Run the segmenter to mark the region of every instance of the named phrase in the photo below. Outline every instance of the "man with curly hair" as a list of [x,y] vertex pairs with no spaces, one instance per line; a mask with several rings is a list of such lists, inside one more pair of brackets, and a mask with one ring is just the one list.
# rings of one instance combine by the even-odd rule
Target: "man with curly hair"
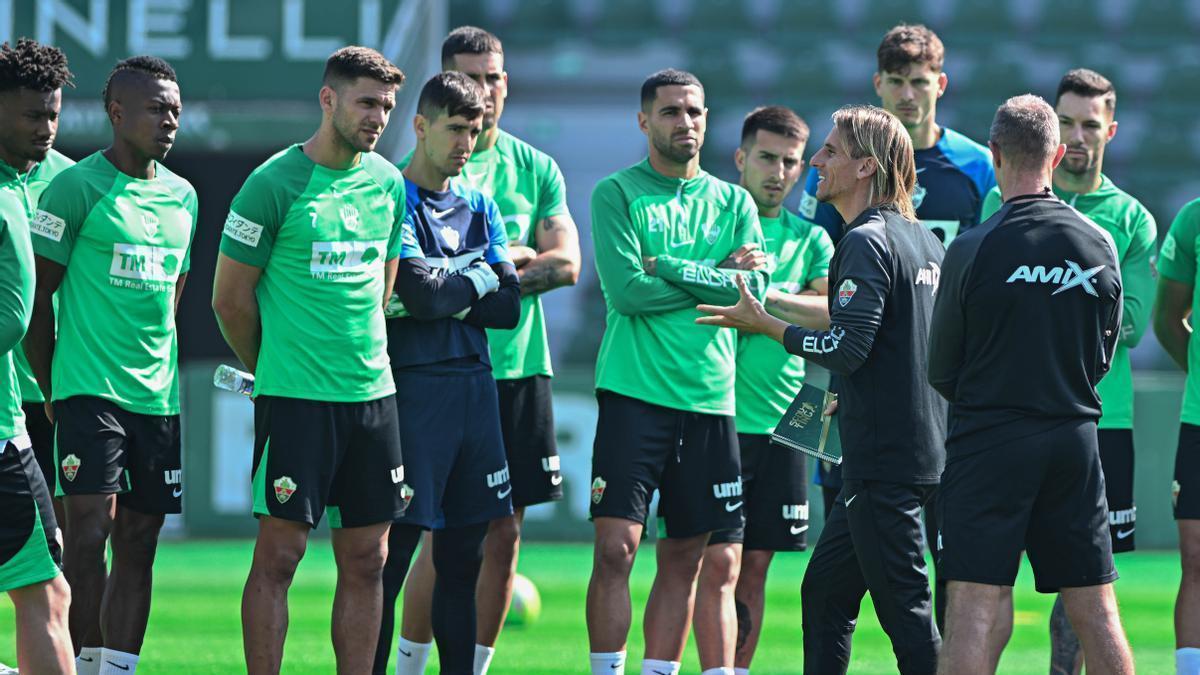
[[[61,50],[23,38],[14,46],[0,44],[0,269],[5,270],[0,276],[0,512],[6,514],[0,524],[0,590],[6,590],[15,608],[18,664],[23,672],[73,673],[71,645],[67,621],[70,591],[61,572],[61,542],[47,482],[31,447],[30,430],[40,427],[22,411],[21,340],[29,324],[34,289],[34,270],[29,225],[37,198],[30,194],[72,162],[52,150],[59,119],[62,86],[72,84],[66,58]],[[29,417],[45,417],[38,408]]]

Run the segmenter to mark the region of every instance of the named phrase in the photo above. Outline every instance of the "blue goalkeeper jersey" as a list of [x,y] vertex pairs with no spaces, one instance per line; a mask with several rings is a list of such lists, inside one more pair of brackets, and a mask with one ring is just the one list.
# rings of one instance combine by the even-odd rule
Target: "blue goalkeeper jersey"
[[[940,140],[930,148],[915,151],[917,183],[913,196],[913,203],[919,220],[936,234],[946,247],[960,233],[978,224],[984,199],[996,184],[990,150],[951,129],[943,127]],[[799,212],[802,217],[826,228],[835,243],[842,237],[844,221],[832,205],[816,201],[818,175],[816,169],[809,169]]]
[[[456,276],[478,261],[484,261],[489,265],[512,264],[507,247],[507,235],[496,201],[455,179],[447,191],[433,191],[422,188],[405,178],[406,206],[399,259],[401,263],[416,258],[425,260],[434,284],[440,278]],[[401,279],[397,280],[398,287],[387,307],[388,350],[393,369],[401,369],[450,362],[460,365],[473,362],[484,368],[491,368],[485,328],[461,317],[415,318],[399,300]]]

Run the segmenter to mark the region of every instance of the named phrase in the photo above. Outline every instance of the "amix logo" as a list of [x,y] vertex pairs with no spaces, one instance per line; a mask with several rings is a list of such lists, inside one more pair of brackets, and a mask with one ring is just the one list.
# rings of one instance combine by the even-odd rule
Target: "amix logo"
[[928,267],[919,269],[915,281],[915,285],[927,285],[932,287],[934,295],[936,294],[940,281],[940,266],[933,262],[930,262]]
[[713,489],[714,497],[718,499],[725,499],[742,495],[742,482],[740,478],[737,481],[714,484]]
[[1040,265],[1032,267],[1024,264],[1015,269],[1006,282],[1010,284],[1021,281],[1030,284],[1058,284],[1059,286],[1051,295],[1055,295],[1074,288],[1080,288],[1086,293],[1093,296],[1099,297],[1092,283],[1093,278],[1106,266],[1101,265],[1084,270],[1078,263],[1070,260],[1064,260],[1066,266],[1047,268]]

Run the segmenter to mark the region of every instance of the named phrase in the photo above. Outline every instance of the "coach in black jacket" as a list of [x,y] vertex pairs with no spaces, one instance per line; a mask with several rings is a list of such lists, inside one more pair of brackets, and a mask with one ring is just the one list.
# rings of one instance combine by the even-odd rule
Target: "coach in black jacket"
[[1081,641],[1088,673],[1133,673],[1133,664],[1120,622],[1111,583],[1115,578],[1096,428],[1101,409],[1095,386],[1108,369],[1118,339],[1121,316],[1121,283],[1115,247],[1108,233],[1056,197],[1051,190],[1052,170],[1064,155],[1055,111],[1039,97],[1027,95],[1010,99],[995,113],[990,143],[1004,206],[988,220],[955,240],[947,252],[930,341],[929,381],[954,405],[940,500],[941,572],[948,582],[947,638],[940,669],[947,673],[993,673],[1012,628],[1012,592],[1022,551],[1027,551],[1039,592],[1060,592],[1068,616]]
[[912,143],[902,124],[891,114],[869,105],[844,108],[833,115],[834,127],[811,163],[820,175],[816,197],[835,206],[848,225],[830,265],[829,328],[795,326],[770,315],[743,287],[741,301],[734,307],[699,307],[713,315],[697,322],[765,333],[782,342],[788,350],[841,375],[839,426],[842,440],[844,484],[810,560],[802,587],[805,673],[846,673],[852,635],[863,595],[869,591],[881,624],[891,639],[900,673],[933,673],[941,640],[931,616],[931,600],[920,519],[921,508],[939,482],[944,462],[945,405],[926,381],[928,330],[944,252],[940,241],[916,220],[910,197],[916,180]]

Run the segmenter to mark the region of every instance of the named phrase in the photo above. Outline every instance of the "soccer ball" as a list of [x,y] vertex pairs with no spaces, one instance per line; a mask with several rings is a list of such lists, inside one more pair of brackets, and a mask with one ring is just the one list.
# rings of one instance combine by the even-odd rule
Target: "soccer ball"
[[520,574],[516,574],[513,583],[513,594],[510,608],[505,622],[505,626],[527,626],[535,623],[541,612],[541,600],[537,588],[531,580]]

